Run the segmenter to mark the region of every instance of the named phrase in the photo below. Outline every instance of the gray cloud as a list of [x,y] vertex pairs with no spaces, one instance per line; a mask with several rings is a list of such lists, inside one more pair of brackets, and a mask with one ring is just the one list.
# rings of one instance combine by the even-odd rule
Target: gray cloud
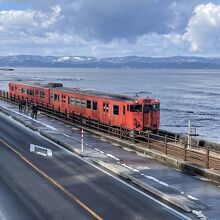
[[158,34],[165,34],[171,31],[183,31],[192,12],[196,3],[188,5],[188,14],[184,12],[181,6],[188,1],[184,0],[181,4],[175,2],[171,0],[123,0],[113,0],[109,1],[103,0],[93,0],[69,1],[65,0],[65,4],[61,4],[62,12],[66,17],[60,22],[59,27],[64,31],[69,33],[73,32],[82,35],[88,39],[89,38],[98,39],[102,41],[107,42],[117,38],[123,38],[129,40],[129,41],[136,40],[138,36],[148,33],[154,32]]
[[[36,1],[32,1],[32,5],[34,9],[44,11],[50,10],[50,7],[54,5],[58,5],[62,8],[63,19],[56,23],[56,29],[66,33],[77,33],[88,39],[91,38],[100,40],[106,42],[108,42],[116,38],[123,38],[130,41],[138,39],[137,37],[147,33],[167,34],[171,31],[178,32],[183,32],[192,13],[196,5],[202,1],[196,0],[191,1],[187,0],[181,0],[177,1],[171,0],[109,0],[111,1],[103,0],[49,0],[45,1],[40,0]],[[16,0],[19,2],[26,2],[30,3],[31,1],[23,0]]]
[[[191,20],[194,16],[194,11],[197,6],[201,4],[201,0],[115,0],[29,0],[14,0],[15,3],[26,5],[27,10],[19,10],[13,7],[11,11],[1,11],[1,2],[7,3],[7,0],[0,0],[0,34],[1,40],[0,44],[2,53],[10,53],[14,54],[19,53],[29,53],[51,55],[49,54],[67,55],[112,56],[137,55],[148,56],[166,56],[180,54],[187,54],[204,51],[210,53],[212,45],[205,50],[192,51],[192,46],[197,40],[198,27],[192,26]],[[203,0],[204,5],[209,0]],[[200,43],[199,46],[202,48],[204,44]],[[218,0],[212,0],[213,4]]]

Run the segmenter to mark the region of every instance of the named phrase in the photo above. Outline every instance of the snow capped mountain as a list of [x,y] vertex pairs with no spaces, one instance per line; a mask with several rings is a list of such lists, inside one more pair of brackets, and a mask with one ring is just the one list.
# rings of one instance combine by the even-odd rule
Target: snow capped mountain
[[189,57],[182,56],[164,57],[159,58],[149,57],[141,57],[135,56],[119,57],[99,58],[83,56],[49,56],[27,55],[19,55],[17,56],[0,56],[0,66],[5,67],[5,66],[16,67],[65,67],[88,68],[175,68],[193,68],[205,68],[220,69],[220,58]]

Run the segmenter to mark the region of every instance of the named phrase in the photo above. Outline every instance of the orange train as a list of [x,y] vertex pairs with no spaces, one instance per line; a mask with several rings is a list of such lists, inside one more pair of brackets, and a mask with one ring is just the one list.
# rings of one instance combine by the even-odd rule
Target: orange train
[[40,105],[42,104],[47,105],[57,111],[59,111],[65,114],[71,114],[80,115],[85,118],[93,120],[98,120],[99,122],[113,126],[126,128],[130,130],[139,131],[151,130],[156,132],[159,128],[160,116],[160,104],[158,100],[153,98],[146,98],[132,97],[108,93],[98,92],[90,90],[85,90],[74,88],[63,87],[62,83],[52,83],[44,84],[25,82],[9,82],[9,93],[11,98],[18,99],[27,99]]

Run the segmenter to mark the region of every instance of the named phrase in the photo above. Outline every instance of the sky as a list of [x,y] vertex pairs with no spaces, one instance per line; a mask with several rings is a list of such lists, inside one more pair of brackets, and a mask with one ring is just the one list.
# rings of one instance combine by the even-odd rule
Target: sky
[[88,56],[101,57],[124,56],[138,56],[159,57],[174,56],[178,55],[187,56],[220,57],[220,0],[121,0],[0,0],[0,56],[15,55],[24,55]]

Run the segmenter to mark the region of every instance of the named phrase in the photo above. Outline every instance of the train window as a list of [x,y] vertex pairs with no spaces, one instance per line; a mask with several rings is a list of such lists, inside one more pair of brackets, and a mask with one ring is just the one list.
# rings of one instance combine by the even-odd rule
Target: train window
[[[39,94],[38,90],[35,90],[35,91],[36,96],[40,95]],[[53,95],[52,97],[53,94],[51,94],[51,98],[53,99]]]
[[84,107],[85,107],[86,103],[86,100],[82,99],[81,100],[81,106]]
[[98,108],[97,103],[98,102],[94,101],[92,103],[92,108],[93,110],[97,110]]
[[125,106],[123,106],[123,113],[125,116]]
[[27,95],[30,95],[30,89],[27,89]]
[[78,98],[76,98],[76,105],[80,105],[80,99]]
[[63,104],[64,103],[66,102],[66,96],[64,95],[62,95],[62,100],[61,98]]
[[17,90],[17,86],[15,86],[15,90]]
[[130,112],[141,112],[142,110],[142,105],[130,105]]
[[160,105],[158,104],[153,104],[152,106],[152,110],[155,111],[159,111],[160,109]]
[[30,90],[30,95],[33,96],[34,96],[34,90]]
[[26,95],[27,93],[27,89],[25,87],[23,90]]
[[149,112],[150,108],[150,105],[144,105],[143,112],[145,113]]
[[115,115],[119,115],[119,106],[117,105],[113,105],[113,114]]
[[53,100],[55,101],[59,101],[59,95],[57,94],[53,94]]
[[129,105],[127,105],[127,111],[129,111]]
[[42,90],[40,93],[40,98],[44,98],[45,94]]
[[70,105],[74,105],[75,102],[75,98],[74,97],[70,97],[68,98],[69,102]]
[[87,108],[90,109],[91,109],[91,101],[89,100],[87,100]]
[[11,90],[14,91],[14,87],[12,86],[11,85]]

